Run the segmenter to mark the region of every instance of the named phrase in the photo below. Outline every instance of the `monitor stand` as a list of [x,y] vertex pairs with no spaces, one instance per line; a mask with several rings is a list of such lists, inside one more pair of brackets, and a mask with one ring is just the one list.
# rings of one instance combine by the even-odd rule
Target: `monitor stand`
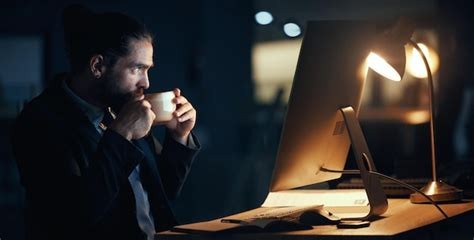
[[351,143],[351,148],[354,154],[356,161],[368,199],[370,209],[368,214],[360,219],[368,219],[374,216],[380,216],[387,210],[388,204],[386,196],[384,192],[378,176],[368,173],[371,171],[377,171],[374,164],[363,133],[354,110],[351,106],[346,107],[340,108],[348,131]]

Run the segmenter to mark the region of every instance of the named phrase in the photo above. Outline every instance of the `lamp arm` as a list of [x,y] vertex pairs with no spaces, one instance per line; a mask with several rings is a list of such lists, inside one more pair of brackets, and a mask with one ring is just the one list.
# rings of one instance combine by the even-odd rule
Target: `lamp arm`
[[421,48],[411,39],[407,42],[411,45],[419,52],[423,60],[426,69],[428,81],[429,89],[429,99],[430,125],[431,147],[432,170],[432,173],[433,181],[437,181],[436,164],[435,138],[434,125],[435,119],[433,106],[435,106],[434,93],[434,86],[433,82],[432,73],[427,59]]

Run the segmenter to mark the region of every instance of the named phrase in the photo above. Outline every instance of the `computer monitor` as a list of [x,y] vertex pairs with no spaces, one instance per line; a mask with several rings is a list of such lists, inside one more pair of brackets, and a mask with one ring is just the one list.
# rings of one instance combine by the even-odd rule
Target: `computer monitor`
[[270,188],[271,192],[286,190],[339,178],[345,165],[349,148],[352,140],[354,153],[365,184],[369,185],[366,189],[370,204],[377,205],[378,214],[386,210],[386,198],[377,177],[369,175],[368,170],[376,171],[355,114],[359,111],[367,69],[365,62],[375,38],[375,25],[366,22],[356,21],[312,21],[307,24],[300,52],[291,92]]

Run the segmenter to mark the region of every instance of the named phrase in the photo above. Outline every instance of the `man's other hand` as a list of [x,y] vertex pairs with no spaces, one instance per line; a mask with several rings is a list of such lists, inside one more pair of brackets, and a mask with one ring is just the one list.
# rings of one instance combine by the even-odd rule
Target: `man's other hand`
[[186,145],[188,137],[191,131],[195,125],[196,119],[196,111],[192,105],[185,97],[181,95],[180,89],[176,88],[174,91],[176,97],[172,101],[178,106],[173,114],[173,119],[166,124],[166,126],[171,132],[173,137],[182,144]]

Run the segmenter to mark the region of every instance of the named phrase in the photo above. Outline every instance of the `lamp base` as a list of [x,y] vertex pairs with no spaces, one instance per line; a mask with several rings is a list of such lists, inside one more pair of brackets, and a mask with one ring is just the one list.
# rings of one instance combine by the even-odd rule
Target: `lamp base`
[[[435,202],[444,202],[461,200],[463,196],[463,190],[458,189],[448,184],[441,181],[432,181],[419,190],[428,196]],[[429,203],[430,201],[420,194],[416,192],[410,195],[410,201],[413,203]]]

